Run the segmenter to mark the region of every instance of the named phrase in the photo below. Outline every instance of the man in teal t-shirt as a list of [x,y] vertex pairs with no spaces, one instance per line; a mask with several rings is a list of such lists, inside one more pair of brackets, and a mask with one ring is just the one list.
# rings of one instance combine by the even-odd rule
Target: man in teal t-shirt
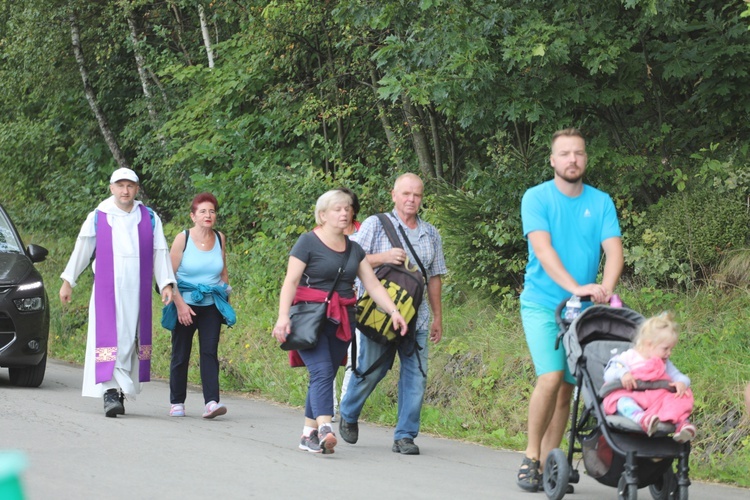
[[[528,424],[528,443],[524,460],[518,474],[517,483],[523,490],[536,491],[540,488],[541,467],[550,451],[559,446],[568,420],[571,396],[575,382],[568,369],[563,347],[554,348],[558,329],[555,320],[555,309],[559,303],[572,295],[591,297],[594,302],[605,303],[611,297],[623,268],[623,255],[620,230],[614,205],[609,195],[582,182],[587,162],[584,138],[578,130],[570,128],[556,132],[552,137],[550,161],[555,178],[527,190],[523,197],[521,209],[524,234],[528,241],[529,257],[526,269],[524,289],[521,295],[521,315],[527,341],[536,370],[537,382],[529,402]],[[596,283],[602,249],[606,257],[601,285]]]

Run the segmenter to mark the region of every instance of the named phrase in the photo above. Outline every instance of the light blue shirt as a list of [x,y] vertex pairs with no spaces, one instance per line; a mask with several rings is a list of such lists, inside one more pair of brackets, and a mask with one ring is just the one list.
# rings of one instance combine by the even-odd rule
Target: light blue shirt
[[[215,242],[214,246],[211,250],[205,251],[198,249],[190,237],[188,237],[186,247],[183,253],[182,259],[176,273],[177,282],[184,282],[211,287],[219,285],[224,266],[221,246],[217,238]],[[197,301],[192,298],[190,293],[182,295],[185,302],[190,305],[205,306],[210,305],[214,303],[214,299],[211,293],[203,295],[202,300]]]
[[[521,210],[524,235],[528,240],[528,234],[534,231],[544,231],[550,233],[552,246],[560,258],[564,267],[580,285],[595,283],[601,258],[601,243],[609,238],[622,236],[614,204],[609,195],[584,183],[582,193],[576,197],[568,197],[559,191],[552,180],[550,180],[527,190],[522,199]],[[529,257],[526,269],[524,288],[520,300],[538,304],[553,309],[564,299],[570,296],[568,292],[551,279],[542,266],[529,241],[528,246]]]

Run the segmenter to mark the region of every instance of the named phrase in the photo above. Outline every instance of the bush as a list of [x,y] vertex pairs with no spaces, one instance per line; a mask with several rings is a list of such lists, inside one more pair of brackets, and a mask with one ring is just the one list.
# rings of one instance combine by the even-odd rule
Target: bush
[[488,139],[487,150],[492,162],[490,167],[474,167],[469,174],[459,190],[447,184],[439,184],[435,214],[443,239],[446,254],[453,281],[467,285],[482,295],[502,295],[519,292],[523,283],[523,274],[527,259],[527,251],[521,223],[520,210],[521,199],[526,189],[551,178],[551,169],[545,166],[548,145],[531,143],[522,150],[510,145],[512,141],[502,133]]
[[744,206],[743,201],[736,192],[721,193],[709,188],[702,187],[690,192],[674,193],[666,196],[647,210],[640,230],[627,247],[626,262],[634,268],[634,274],[643,276],[650,284],[688,283],[694,279],[706,277],[718,266],[727,251],[745,246],[748,241],[748,227],[750,223],[750,214]]

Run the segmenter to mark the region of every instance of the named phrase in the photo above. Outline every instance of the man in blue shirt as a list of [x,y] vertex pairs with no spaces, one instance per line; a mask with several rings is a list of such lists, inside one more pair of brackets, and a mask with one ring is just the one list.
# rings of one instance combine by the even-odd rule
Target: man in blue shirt
[[[405,234],[426,271],[426,294],[417,312],[416,335],[417,349],[407,343],[400,344],[397,350],[400,361],[398,408],[398,420],[394,435],[393,452],[409,455],[419,455],[419,448],[414,442],[420,427],[420,417],[426,383],[428,345],[427,340],[437,343],[442,339],[442,305],[441,301],[442,285],[441,276],[447,273],[443,252],[441,237],[435,227],[421,219],[418,215],[422,200],[424,187],[421,179],[416,174],[406,173],[396,179],[392,193],[394,210],[387,214],[397,231],[403,249],[392,246],[377,215],[367,218],[351,239],[360,244],[367,254],[367,260],[374,269],[387,263],[399,266],[407,260],[413,265],[416,261],[404,239]],[[386,374],[394,360],[395,351],[386,360],[372,373],[365,377],[355,376],[351,378],[347,391],[340,404],[340,417],[339,432],[343,439],[352,445],[358,441],[358,419],[365,402],[378,383]],[[388,348],[374,342],[361,335],[357,363],[357,367],[370,367]],[[430,323],[430,309],[433,317]]]
[[[583,183],[582,179],[588,164],[584,138],[578,130],[571,128],[556,132],[552,137],[550,163],[554,171],[554,178],[530,189],[523,196],[521,209],[524,234],[528,241],[529,257],[526,269],[524,289],[521,295],[521,314],[527,342],[535,367],[537,381],[529,402],[528,421],[528,443],[524,460],[518,474],[517,484],[526,491],[539,491],[541,475],[540,468],[551,450],[559,446],[568,421],[570,401],[575,381],[569,371],[563,346],[554,349],[558,330],[555,319],[555,309],[559,303],[572,295],[589,296],[597,303],[608,303],[624,267],[620,229],[614,205],[609,195]],[[602,249],[606,257],[601,284],[596,282]]]

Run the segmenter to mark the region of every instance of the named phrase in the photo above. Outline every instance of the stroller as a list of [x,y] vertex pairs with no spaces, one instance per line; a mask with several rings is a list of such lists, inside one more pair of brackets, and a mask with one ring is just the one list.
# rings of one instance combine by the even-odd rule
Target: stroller
[[[580,478],[578,470],[573,468],[573,454],[580,451],[587,474],[603,484],[617,488],[618,500],[633,500],[637,498],[638,489],[648,487],[653,498],[657,500],[688,500],[690,443],[677,443],[669,436],[676,430],[672,424],[660,423],[655,434],[650,437],[645,434],[641,427],[625,417],[604,414],[602,401],[608,387],[603,387],[603,371],[612,356],[630,348],[639,326],[646,318],[626,307],[617,308],[604,305],[594,305],[582,311],[571,323],[562,317],[565,300],[556,309],[556,318],[560,330],[557,341],[558,349],[561,341],[565,348],[569,368],[576,380],[576,384],[571,412],[569,447],[567,453],[559,448],[552,450],[546,460],[542,479],[544,490],[549,499],[560,500],[565,494],[569,483],[577,483]],[[666,387],[661,382],[648,388]],[[645,385],[639,380],[639,388]]]

